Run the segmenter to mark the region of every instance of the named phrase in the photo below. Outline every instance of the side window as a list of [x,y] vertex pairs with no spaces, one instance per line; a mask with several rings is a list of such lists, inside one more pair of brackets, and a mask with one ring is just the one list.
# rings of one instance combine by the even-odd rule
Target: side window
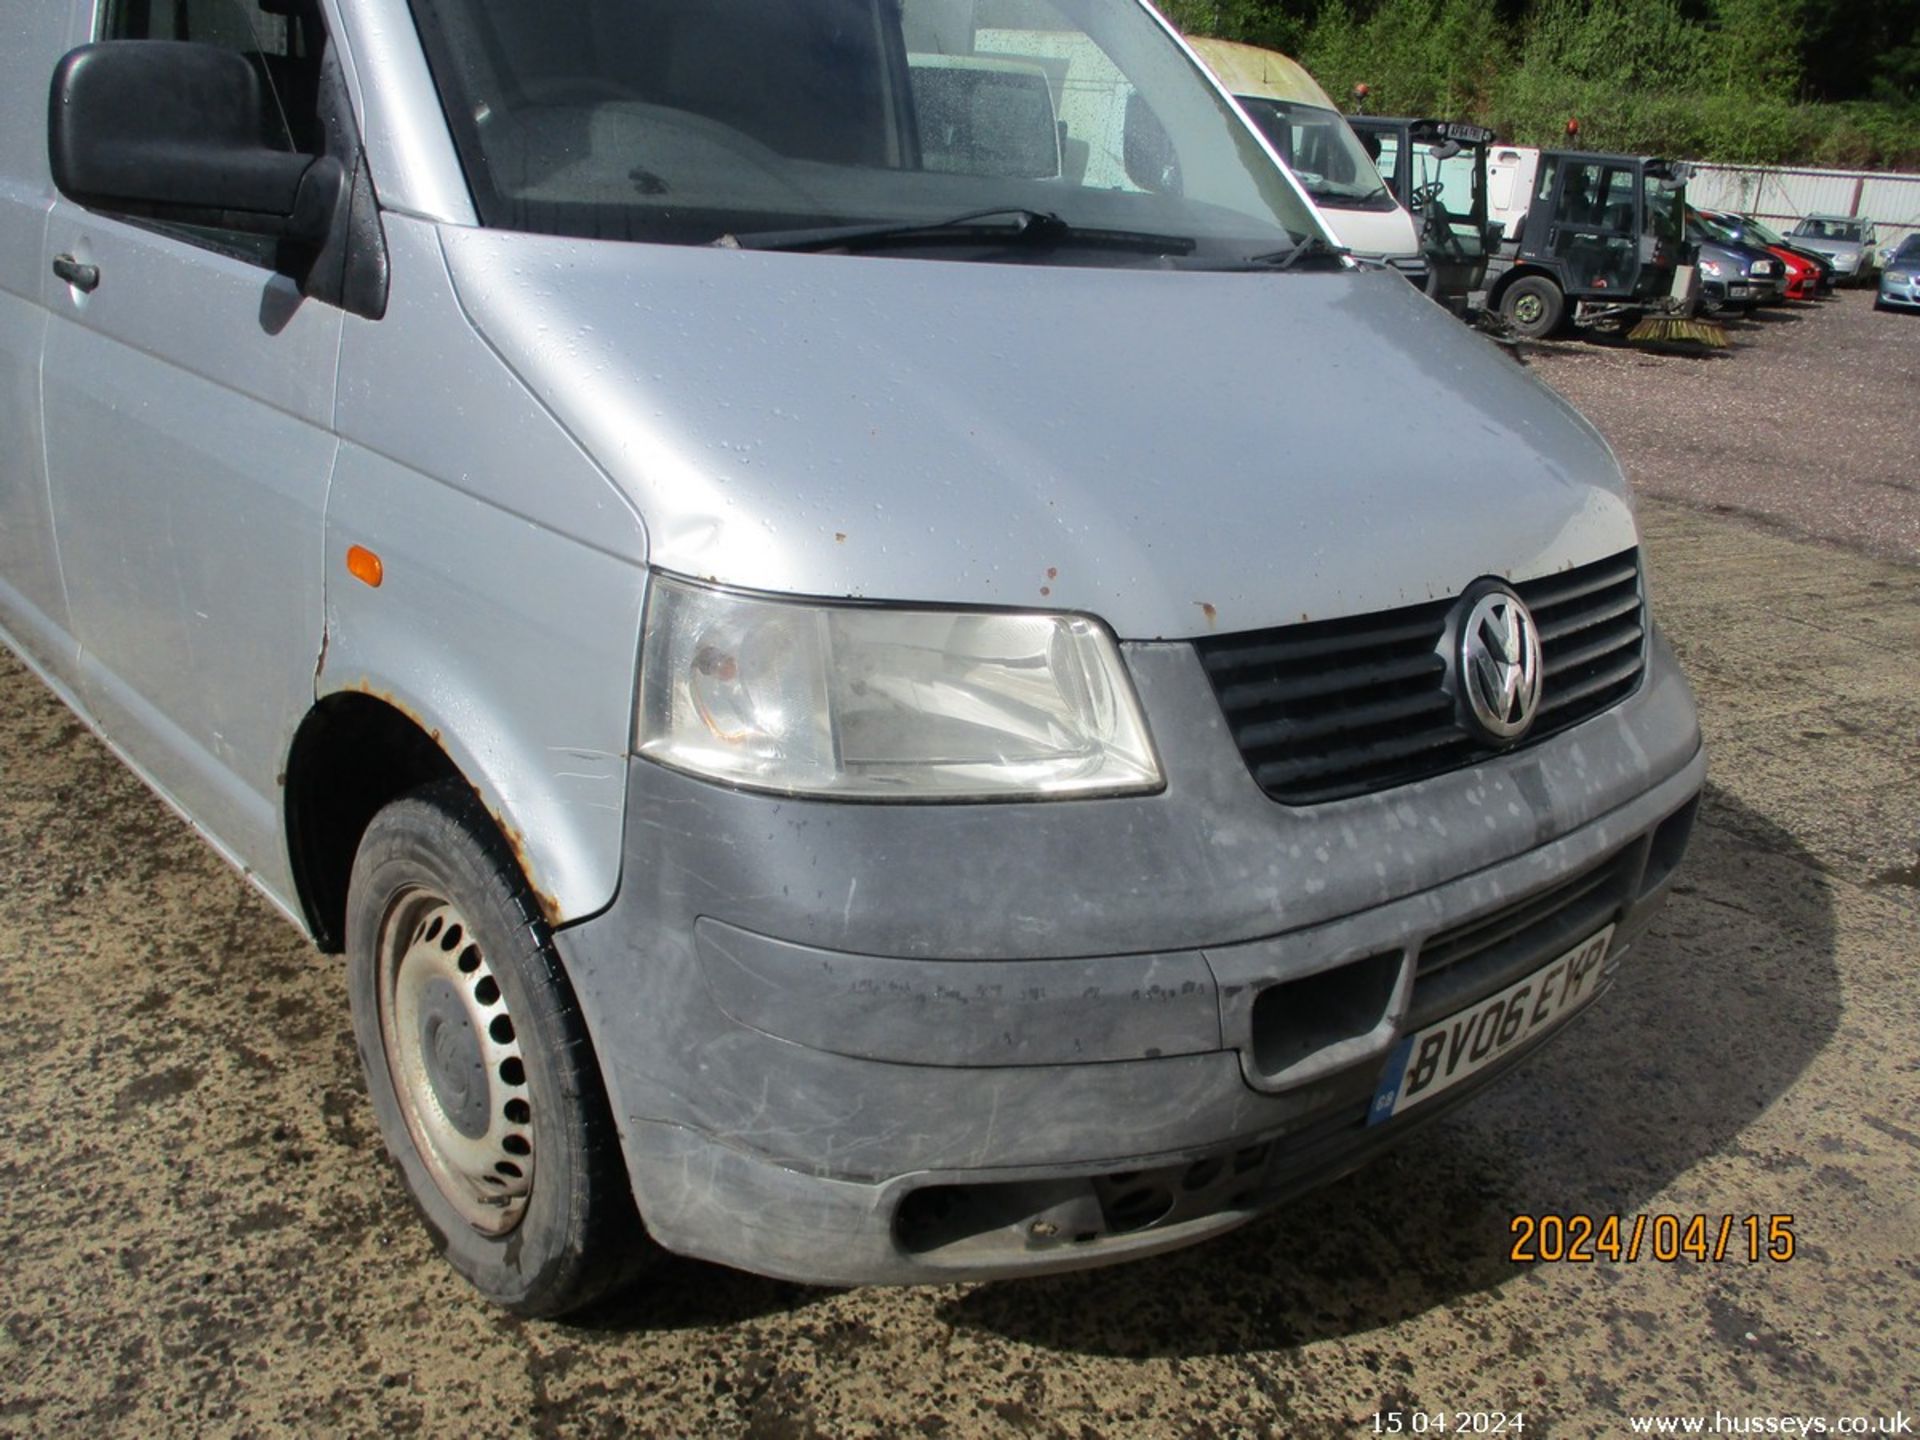
[[[1065,185],[1139,192],[1141,168],[1165,170],[1173,158],[1169,151],[1152,165],[1139,158],[1167,146],[1163,128],[1144,104],[1129,104],[1135,91],[1113,59],[1051,0],[978,0],[970,6],[903,0],[901,22],[913,84],[925,168],[976,173],[1058,177]],[[970,94],[993,99],[998,109],[992,134],[982,125],[951,126],[946,99],[963,85]],[[1127,162],[1131,145],[1137,163]]]
[[1376,166],[1383,177],[1392,182],[1396,176],[1399,157],[1399,139],[1397,135],[1388,134],[1378,136],[1378,153],[1376,157]]
[[910,79],[924,169],[966,174],[1051,179],[1061,174],[1059,134],[1047,74],[1038,66],[1009,61],[909,53]]
[[[1554,218],[1565,225],[1590,225],[1596,223],[1601,194],[1601,167],[1593,164],[1570,164],[1565,167],[1565,181]],[[1550,172],[1542,169],[1541,192],[1543,198],[1552,178]]]
[[[311,0],[108,0],[101,38],[107,40],[174,40],[216,45],[242,53],[262,75],[267,112],[261,116],[262,138],[267,145],[293,152],[317,154],[323,147],[318,111],[321,60],[325,38],[318,5]],[[140,222],[266,267],[275,265],[277,240],[241,232],[172,223]]]
[[1608,169],[1603,205],[1597,220],[1603,228],[1618,233],[1633,234],[1635,200],[1638,189],[1638,179],[1630,169]]
[[1481,174],[1477,154],[1469,148],[1456,155],[1435,163],[1435,177],[1442,185],[1437,199],[1446,212],[1450,228],[1474,252],[1483,244],[1482,226],[1474,219],[1481,206]]

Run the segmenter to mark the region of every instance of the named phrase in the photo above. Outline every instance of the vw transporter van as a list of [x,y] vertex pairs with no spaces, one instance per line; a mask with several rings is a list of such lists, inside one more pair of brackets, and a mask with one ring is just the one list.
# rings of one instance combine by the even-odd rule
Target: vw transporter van
[[323,951],[343,953],[370,1102],[405,1185],[451,1264],[492,1300],[537,1315],[577,1308],[664,1250],[810,1282],[913,1282],[1038,1273],[1138,1257],[1214,1236],[1366,1158],[1484,1088],[1597,1001],[1668,892],[1704,774],[1693,700],[1649,613],[1640,543],[1621,468],[1579,415],[1390,272],[1353,266],[1231,100],[1149,6],[1124,0],[114,0],[8,0],[0,51],[0,630],[26,663]]

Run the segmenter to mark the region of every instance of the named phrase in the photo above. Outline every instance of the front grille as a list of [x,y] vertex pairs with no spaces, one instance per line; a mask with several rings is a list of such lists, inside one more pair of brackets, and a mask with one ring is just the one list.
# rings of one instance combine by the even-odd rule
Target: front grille
[[[1294,805],[1315,804],[1377,791],[1483,761],[1502,752],[1481,742],[1459,723],[1448,684],[1454,598],[1372,614],[1204,639],[1195,644],[1236,742],[1257,783],[1275,800]],[[1578,724],[1623,699],[1637,687],[1644,667],[1645,621],[1637,552],[1630,550],[1602,561],[1514,586],[1539,624],[1544,663],[1541,711],[1522,748]]]

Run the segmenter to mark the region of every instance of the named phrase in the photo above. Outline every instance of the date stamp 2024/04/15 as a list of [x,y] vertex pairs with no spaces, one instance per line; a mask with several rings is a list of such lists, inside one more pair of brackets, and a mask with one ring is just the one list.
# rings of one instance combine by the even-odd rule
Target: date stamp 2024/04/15
[[1509,1227],[1512,1238],[1508,1258],[1515,1263],[1627,1263],[1648,1259],[1667,1264],[1684,1260],[1786,1263],[1797,1251],[1793,1214],[1721,1215],[1663,1213],[1631,1215],[1545,1214],[1514,1215]]

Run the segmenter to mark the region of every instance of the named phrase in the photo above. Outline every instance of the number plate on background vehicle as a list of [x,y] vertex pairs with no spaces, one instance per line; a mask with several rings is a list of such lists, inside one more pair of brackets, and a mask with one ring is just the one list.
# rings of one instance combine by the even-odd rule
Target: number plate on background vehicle
[[1369,1111],[1368,1124],[1378,1124],[1453,1086],[1574,1013],[1598,993],[1600,973],[1615,927],[1611,924],[1546,965],[1504,989],[1400,1041],[1390,1055]]

